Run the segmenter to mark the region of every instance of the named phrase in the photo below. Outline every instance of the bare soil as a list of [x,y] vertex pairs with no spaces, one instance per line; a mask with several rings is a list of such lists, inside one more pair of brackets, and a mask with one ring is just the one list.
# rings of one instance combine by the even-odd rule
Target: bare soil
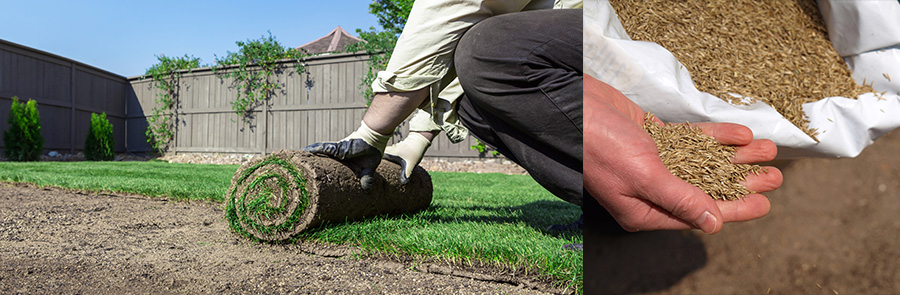
[[131,195],[89,194],[55,188],[42,188],[26,185],[0,184],[0,294],[100,294],[202,294],[206,293],[321,294],[543,294],[556,290],[528,278],[489,269],[464,269],[441,264],[404,259],[388,259],[363,256],[355,248],[313,244],[281,245],[253,243],[230,232],[225,221],[222,203],[174,202]]
[[648,293],[679,294],[897,294],[900,290],[900,171],[900,129],[878,139],[859,156],[851,159],[825,159],[813,158],[775,162],[784,172],[784,184],[780,189],[766,194],[772,203],[772,209],[766,217],[745,223],[728,224],[716,235],[705,235],[698,231],[663,231],[616,235],[601,235],[588,223],[585,229],[585,294]]

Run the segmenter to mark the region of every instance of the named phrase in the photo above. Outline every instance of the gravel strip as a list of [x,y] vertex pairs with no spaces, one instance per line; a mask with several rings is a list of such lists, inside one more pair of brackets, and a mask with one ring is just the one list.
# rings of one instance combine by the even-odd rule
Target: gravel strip
[[[500,173],[516,175],[528,175],[527,171],[520,166],[504,158],[488,158],[483,160],[460,159],[456,160],[438,159],[424,159],[419,165],[428,171],[451,172],[494,173]],[[120,154],[116,156],[115,161],[146,161],[155,159],[173,163],[216,164],[222,165],[231,164],[242,164],[260,156],[259,154],[234,154],[212,153],[182,153],[178,154],[169,154],[159,157],[129,154]],[[52,151],[41,157],[41,161],[84,161],[83,153],[69,154]],[[0,157],[0,161],[5,161],[4,157]]]

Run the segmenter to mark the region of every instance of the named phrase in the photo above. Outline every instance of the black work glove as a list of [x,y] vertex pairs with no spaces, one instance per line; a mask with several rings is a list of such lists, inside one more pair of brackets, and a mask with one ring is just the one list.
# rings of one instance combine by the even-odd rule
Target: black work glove
[[362,121],[360,128],[345,138],[337,142],[322,142],[313,144],[303,148],[303,151],[330,156],[336,159],[349,162],[361,169],[360,176],[360,183],[363,190],[367,191],[372,187],[374,180],[373,176],[377,167],[380,163],[385,148],[391,136],[381,134],[371,129]]

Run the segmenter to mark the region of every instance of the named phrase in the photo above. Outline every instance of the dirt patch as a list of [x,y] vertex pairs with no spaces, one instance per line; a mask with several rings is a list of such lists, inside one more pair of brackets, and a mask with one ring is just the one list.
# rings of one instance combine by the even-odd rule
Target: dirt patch
[[0,293],[102,293],[121,294],[278,293],[327,294],[545,294],[529,287],[548,288],[523,278],[510,278],[487,270],[473,272],[435,263],[398,262],[381,259],[360,259],[355,248],[304,243],[293,245],[276,245],[253,243],[231,233],[224,219],[223,205],[216,203],[194,202],[175,202],[129,195],[88,194],[61,189],[7,184],[0,184]]
[[766,193],[772,204],[771,212],[766,217],[745,223],[728,224],[716,235],[705,235],[697,231],[661,231],[609,236],[600,235],[586,220],[584,272],[586,294],[635,293],[692,294],[896,294],[900,288],[900,220],[900,130],[896,130],[878,140],[855,159],[821,159],[813,158],[776,162],[784,174],[784,184],[779,190]]

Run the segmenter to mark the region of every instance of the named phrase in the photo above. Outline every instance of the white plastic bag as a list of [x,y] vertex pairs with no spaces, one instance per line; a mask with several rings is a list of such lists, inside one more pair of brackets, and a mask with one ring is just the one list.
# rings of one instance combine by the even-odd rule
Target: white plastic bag
[[[810,127],[819,130],[818,143],[765,103],[757,103],[745,106],[734,105],[710,94],[696,89],[687,70],[669,51],[655,43],[630,40],[608,1],[590,0],[585,2],[584,63],[586,73],[616,88],[647,111],[655,114],[664,121],[677,122],[732,122],[747,126],[753,130],[755,137],[771,139],[779,146],[779,158],[811,156],[854,157],[878,137],[900,126],[900,98],[896,91],[900,86],[900,55],[896,49],[881,49],[859,53],[847,58],[855,77],[866,67],[865,75],[874,76],[873,72],[898,73],[890,81],[880,73],[883,81],[878,81],[877,90],[889,92],[879,98],[872,94],[864,94],[856,100],[840,97],[830,97],[811,103],[804,104],[803,108],[810,120]],[[848,52],[891,43],[885,40],[881,43],[856,41],[860,46],[847,46]],[[846,5],[841,1],[840,5],[831,5],[829,11],[840,14]],[[872,12],[865,9],[886,9],[878,8],[855,7],[853,11],[865,15]],[[862,24],[851,29],[856,30],[871,29],[879,26]],[[875,17],[859,17],[858,22],[877,21]],[[861,36],[880,35],[880,32],[857,32]],[[900,23],[895,18],[896,31],[900,32]],[[899,6],[898,1],[883,1]],[[852,36],[850,32],[840,36]],[[828,20],[838,18],[833,15]],[[867,82],[875,82],[870,77]]]
[[829,33],[829,37],[837,52],[843,57],[850,67],[854,78],[860,84],[868,84],[878,91],[884,91],[888,93],[897,93],[900,89],[900,1],[887,0],[879,1],[843,1],[819,0],[819,7]]

